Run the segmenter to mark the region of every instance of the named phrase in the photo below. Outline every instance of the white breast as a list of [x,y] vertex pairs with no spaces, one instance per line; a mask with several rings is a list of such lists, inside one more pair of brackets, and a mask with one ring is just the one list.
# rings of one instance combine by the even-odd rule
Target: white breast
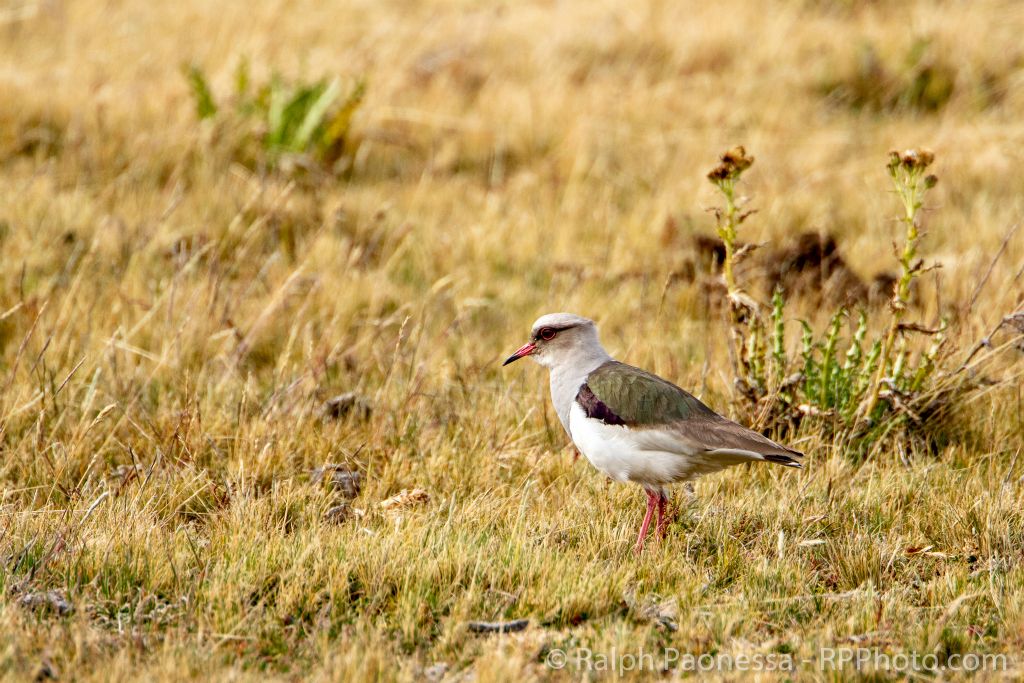
[[625,426],[606,424],[599,420],[588,418],[579,404],[574,401],[569,412],[569,432],[574,443],[593,466],[616,481],[638,483],[652,488],[691,479],[750,459],[745,457],[694,449],[673,435],[656,428],[635,430]]
[[576,445],[593,466],[614,480],[621,482],[634,482],[656,486],[666,484],[685,478],[686,458],[678,454],[657,450],[644,450],[638,447],[636,435],[627,427],[618,425],[607,425],[599,420],[588,418],[580,406],[573,401],[569,419],[571,437]]

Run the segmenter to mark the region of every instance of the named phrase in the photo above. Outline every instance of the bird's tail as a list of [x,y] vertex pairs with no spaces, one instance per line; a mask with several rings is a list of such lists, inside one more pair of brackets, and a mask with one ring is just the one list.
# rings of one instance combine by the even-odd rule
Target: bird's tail
[[[800,461],[789,455],[777,454],[767,454],[762,456],[765,461],[776,463],[784,466],[796,468],[802,468],[802,465]],[[802,457],[802,454],[794,451],[794,455],[798,457]]]

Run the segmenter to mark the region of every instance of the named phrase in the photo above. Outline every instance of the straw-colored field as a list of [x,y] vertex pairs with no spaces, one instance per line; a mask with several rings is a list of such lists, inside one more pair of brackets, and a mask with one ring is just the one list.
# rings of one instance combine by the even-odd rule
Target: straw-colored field
[[[742,241],[781,244],[807,230],[831,234],[856,278],[896,271],[897,207],[885,169],[889,149],[922,145],[935,150],[939,184],[929,196],[921,254],[943,268],[921,275],[913,317],[929,324],[950,314],[950,352],[967,349],[1024,299],[1024,229],[1010,233],[1024,212],[1024,9],[1012,1],[434,2],[174,2],[0,0],[0,678],[86,680],[248,678],[513,680],[594,675],[602,656],[653,655],[645,675],[686,674],[678,655],[773,656],[791,678],[848,678],[858,672],[829,668],[827,648],[873,648],[874,654],[933,656],[941,678],[961,678],[973,655],[992,678],[1024,676],[1024,428],[1019,357],[999,366],[1001,382],[955,409],[971,434],[930,451],[894,442],[861,460],[813,424],[785,436],[807,454],[804,471],[744,465],[699,481],[664,541],[637,558],[629,551],[645,505],[641,489],[610,483],[572,452],[549,404],[546,375],[528,362],[500,368],[541,313],[566,310],[596,318],[610,352],[686,386],[722,412],[743,418],[733,394],[724,314],[710,300],[692,236],[714,234],[715,193],[705,176],[724,149],[741,143],[758,159],[741,186],[758,213],[743,225]],[[199,66],[219,101],[228,101],[243,60],[255,82],[365,79],[366,95],[353,116],[343,164],[334,171],[267,169],[238,150],[246,126],[227,110],[200,122],[184,69]],[[788,326],[803,317],[819,330],[832,311],[812,286],[789,293]],[[473,635],[468,622],[530,619],[527,629],[508,635]],[[346,416],[323,416],[323,401],[349,391],[360,397]],[[345,500],[342,470],[360,473],[361,491]]]

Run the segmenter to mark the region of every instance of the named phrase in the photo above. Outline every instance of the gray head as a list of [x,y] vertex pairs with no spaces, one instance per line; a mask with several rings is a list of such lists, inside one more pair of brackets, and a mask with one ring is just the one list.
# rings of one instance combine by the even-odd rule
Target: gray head
[[521,347],[502,364],[506,365],[525,356],[530,356],[541,365],[551,368],[565,364],[577,364],[585,359],[598,358],[607,359],[608,355],[601,346],[595,324],[592,320],[570,313],[551,313],[543,316],[536,320],[532,327],[530,341]]

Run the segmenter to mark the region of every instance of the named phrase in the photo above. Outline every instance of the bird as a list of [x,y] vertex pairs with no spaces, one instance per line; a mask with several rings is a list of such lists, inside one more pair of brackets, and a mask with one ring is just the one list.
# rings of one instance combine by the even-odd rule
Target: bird
[[529,340],[504,361],[503,367],[526,356],[548,369],[551,400],[557,416],[570,440],[595,468],[615,482],[639,484],[648,496],[646,510],[634,550],[641,553],[656,508],[658,536],[664,538],[668,530],[667,487],[741,463],[766,462],[800,469],[802,454],[720,415],[691,394],[666,379],[614,359],[601,344],[595,321],[568,312],[542,315],[532,326]]

